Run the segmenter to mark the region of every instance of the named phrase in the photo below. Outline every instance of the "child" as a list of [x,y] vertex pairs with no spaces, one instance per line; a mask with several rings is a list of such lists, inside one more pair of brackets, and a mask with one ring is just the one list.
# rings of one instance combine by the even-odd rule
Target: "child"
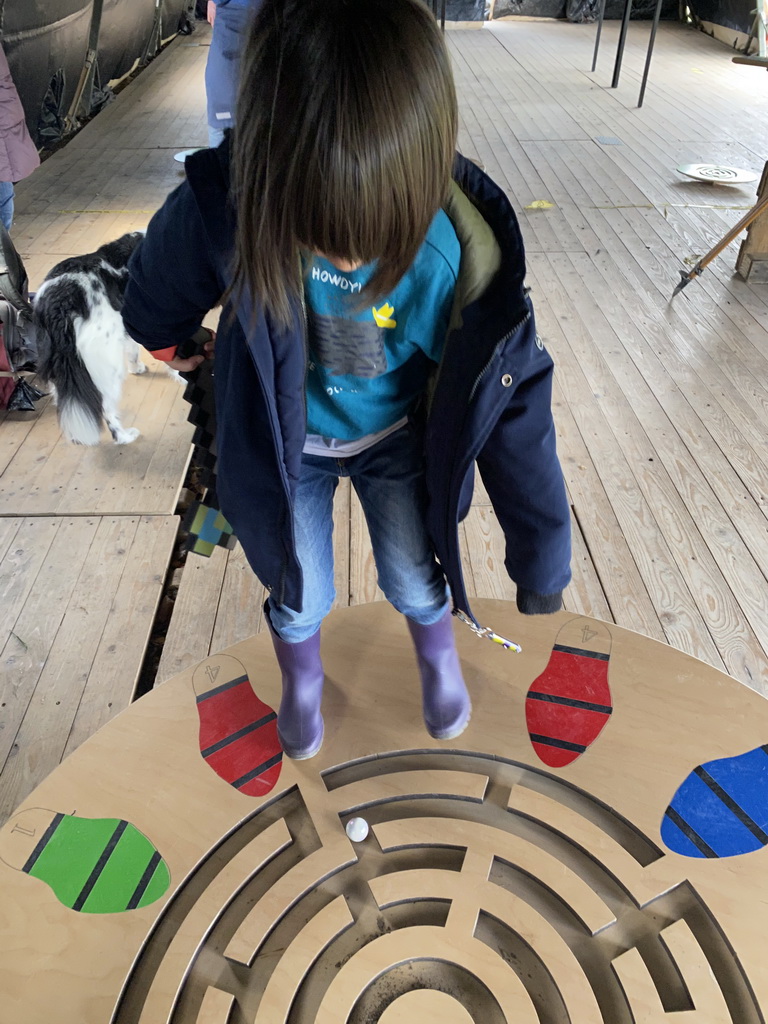
[[469,608],[460,563],[458,523],[469,507],[476,461],[507,541],[506,561],[523,614],[555,612],[570,575],[569,511],[556,452],[550,405],[552,362],[538,338],[524,284],[523,246],[514,213],[501,189],[455,151],[457,107],[447,50],[428,9],[418,0],[265,0],[246,42],[235,130],[216,151],[201,151],[186,162],[187,179],[156,214],[134,259],[123,312],[129,334],[177,370],[191,371],[204,357],[178,358],[175,348],[198,329],[204,315],[225,296],[215,355],[218,498],[256,574],[271,593],[265,608],[284,685],[277,729],[288,757],[311,758],[322,744],[320,623],[333,604],[332,499],[339,476],[350,476],[366,513],[380,586],[405,617],[416,648],[427,730],[438,740],[458,737],[469,721],[471,707],[454,644],[450,606],[484,636]]

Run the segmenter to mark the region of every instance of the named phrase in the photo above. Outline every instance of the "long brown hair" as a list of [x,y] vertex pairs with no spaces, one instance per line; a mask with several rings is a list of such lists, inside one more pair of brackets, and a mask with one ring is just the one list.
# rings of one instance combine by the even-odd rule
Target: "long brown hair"
[[376,273],[363,293],[365,300],[388,293],[409,268],[448,189],[457,133],[457,105],[450,63],[444,41],[428,8],[419,0],[265,0],[253,23],[244,52],[233,143],[233,181],[237,218],[234,271],[234,291],[248,290],[282,325],[290,324],[292,303],[300,287],[298,256],[301,248],[345,260],[377,263]]

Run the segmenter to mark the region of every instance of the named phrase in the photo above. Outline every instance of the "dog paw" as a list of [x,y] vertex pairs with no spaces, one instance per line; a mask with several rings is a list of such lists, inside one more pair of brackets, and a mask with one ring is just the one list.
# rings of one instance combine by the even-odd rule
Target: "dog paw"
[[114,438],[116,444],[129,444],[136,440],[140,435],[140,431],[135,428],[128,428],[120,431]]
[[135,375],[141,375],[147,373],[148,369],[146,365],[143,362],[139,361],[135,365],[130,366],[130,372]]

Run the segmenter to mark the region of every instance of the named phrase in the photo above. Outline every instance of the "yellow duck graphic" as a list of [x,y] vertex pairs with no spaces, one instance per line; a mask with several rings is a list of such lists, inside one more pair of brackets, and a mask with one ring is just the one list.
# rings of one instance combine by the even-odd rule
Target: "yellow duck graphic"
[[396,327],[396,321],[391,317],[394,312],[394,307],[387,302],[378,309],[372,306],[372,313],[377,326],[381,328],[392,328]]

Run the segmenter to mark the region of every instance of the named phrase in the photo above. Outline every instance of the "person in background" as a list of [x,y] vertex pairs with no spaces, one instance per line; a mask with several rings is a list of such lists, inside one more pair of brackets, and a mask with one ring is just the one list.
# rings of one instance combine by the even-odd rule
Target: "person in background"
[[240,57],[249,23],[261,0],[208,0],[208,18],[213,30],[205,74],[209,145],[213,149],[221,143],[226,129],[232,127],[237,94]]
[[[240,57],[251,18],[263,0],[208,0],[206,17],[213,30],[205,72],[208,130],[208,146],[214,149],[222,142],[225,130],[232,127],[238,88]],[[182,163],[201,147],[194,147],[174,154],[176,161]]]
[[14,84],[4,51],[0,46],[0,219],[8,231],[12,227],[14,211],[14,183],[30,175],[40,163],[39,155],[27,129],[23,107]]

